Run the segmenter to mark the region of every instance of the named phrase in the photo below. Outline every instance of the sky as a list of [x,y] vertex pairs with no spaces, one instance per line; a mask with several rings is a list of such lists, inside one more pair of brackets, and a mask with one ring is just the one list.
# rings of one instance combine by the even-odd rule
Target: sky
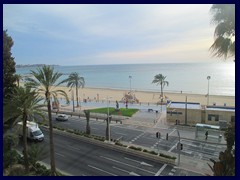
[[123,64],[162,63],[214,62],[219,62],[219,59],[213,58],[210,53],[209,48],[214,41],[213,37],[215,25],[211,24],[211,20],[212,16],[210,12],[211,4],[134,4],[120,4],[116,5],[100,4],[64,4],[60,5],[54,4],[39,5],[31,4],[3,4],[3,27],[13,39],[12,55],[15,59],[16,64],[40,64],[73,65]]

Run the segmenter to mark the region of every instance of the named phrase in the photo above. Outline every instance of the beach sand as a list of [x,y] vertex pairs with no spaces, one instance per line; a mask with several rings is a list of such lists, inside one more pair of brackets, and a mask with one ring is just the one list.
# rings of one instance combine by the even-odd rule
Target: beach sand
[[[124,94],[129,92],[129,90],[123,90],[96,88],[80,88],[79,91],[80,100],[83,101],[83,99],[88,99],[92,101],[102,100],[106,100],[108,96],[110,101],[121,101],[124,96]],[[163,94],[165,98],[164,101],[168,100],[178,102],[185,102],[187,96],[187,102],[192,102],[199,103],[202,105],[206,105],[207,103],[207,96],[202,94],[171,93],[167,92]],[[137,99],[142,103],[148,103],[152,104],[156,103],[160,101],[160,92],[155,92],[139,91],[133,90],[135,91],[132,91]],[[235,106],[235,96],[226,96],[214,95],[210,95],[209,98],[209,105],[213,105],[214,102],[217,106],[223,106],[225,102],[227,106]],[[69,88],[65,87],[60,87],[60,89],[64,90],[67,94],[68,92],[68,96],[71,100],[72,94],[71,96],[72,92],[69,92]],[[76,99],[76,95],[75,88],[73,90],[75,99]]]
[[[98,101],[106,100],[108,96],[110,101],[121,101],[125,94],[129,92],[129,90],[122,90],[106,88],[88,88],[84,87],[86,88],[79,88],[79,97],[82,102],[84,98],[85,99],[88,99],[92,101],[100,100]],[[190,102],[199,103],[202,105],[206,105],[207,103],[207,96],[204,94],[179,93],[174,93],[164,92],[164,99],[165,103],[168,100],[176,102],[185,102],[187,96],[187,102]],[[147,104],[145,103],[155,104],[160,101],[160,91],[158,92],[141,91],[133,90],[134,95],[138,99],[140,103],[142,103]],[[209,105],[213,105],[215,102],[216,106],[223,106],[226,102],[226,106],[234,106],[235,108],[235,96],[210,95],[209,98]],[[68,95],[69,99],[73,98],[72,97],[72,93],[68,87],[62,86],[60,86],[56,89],[60,89],[65,91]],[[74,96],[76,101],[76,95],[75,88],[73,88]],[[24,83],[20,83],[21,86]]]

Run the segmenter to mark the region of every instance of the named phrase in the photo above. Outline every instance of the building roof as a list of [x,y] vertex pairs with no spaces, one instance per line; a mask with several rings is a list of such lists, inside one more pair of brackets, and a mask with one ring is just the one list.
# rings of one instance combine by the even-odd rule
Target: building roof
[[198,123],[197,122],[196,127],[202,127],[212,129],[220,129],[220,126],[213,125],[205,124]]
[[[171,102],[168,104],[168,108],[172,108],[185,109],[186,107],[186,102]],[[187,102],[187,109],[201,109],[201,107],[200,103],[197,103]]]
[[207,110],[223,111],[226,111],[235,112],[235,107],[220,106],[207,106],[206,109]]

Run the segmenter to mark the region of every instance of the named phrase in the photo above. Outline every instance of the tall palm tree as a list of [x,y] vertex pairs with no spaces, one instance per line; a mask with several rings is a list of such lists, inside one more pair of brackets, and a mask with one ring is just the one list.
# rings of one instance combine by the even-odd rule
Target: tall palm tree
[[37,70],[35,71],[30,71],[33,76],[33,77],[26,78],[27,83],[25,84],[28,86],[33,87],[31,88],[36,88],[39,93],[43,93],[45,97],[45,99],[47,103],[48,114],[49,122],[49,130],[50,146],[50,150],[51,170],[51,174],[52,176],[56,175],[55,159],[55,155],[53,137],[53,127],[52,123],[51,104],[51,97],[53,97],[55,102],[58,102],[57,95],[59,95],[63,96],[69,101],[68,97],[65,91],[57,89],[56,89],[59,85],[63,83],[65,81],[59,81],[59,79],[62,75],[62,74],[58,72],[54,72],[54,68],[53,67],[44,65],[43,67],[35,69]]
[[39,103],[43,99],[37,96],[39,95],[35,91],[31,91],[31,88],[27,87],[16,87],[14,91],[13,96],[6,104],[4,108],[4,122],[14,119],[16,122],[19,117],[22,120],[23,124],[23,130],[22,128],[23,134],[23,143],[24,147],[23,154],[24,156],[25,170],[27,174],[29,171],[28,148],[27,147],[27,133],[26,128],[27,120],[29,120],[33,119],[35,115],[38,115],[44,119],[45,118],[44,113],[41,108],[45,105]]
[[166,84],[168,87],[169,83],[170,82],[166,81],[165,82],[166,76],[164,76],[161,74],[157,74],[156,76],[155,74],[154,81],[153,79],[152,83],[157,83],[155,84],[160,85],[161,89],[161,102],[163,102],[163,89]]
[[67,82],[67,87],[71,87],[71,90],[74,86],[76,89],[76,93],[77,103],[77,107],[79,107],[78,96],[78,88],[82,87],[83,88],[85,84],[85,82],[84,77],[82,77],[76,72],[72,72],[74,73],[71,73],[67,79],[64,81]]
[[229,57],[235,56],[235,5],[233,4],[215,4],[211,7],[210,11],[212,14],[212,23],[216,25],[215,31],[214,34],[214,42],[211,46],[210,49],[213,55],[213,56],[220,57],[224,57],[225,59]]

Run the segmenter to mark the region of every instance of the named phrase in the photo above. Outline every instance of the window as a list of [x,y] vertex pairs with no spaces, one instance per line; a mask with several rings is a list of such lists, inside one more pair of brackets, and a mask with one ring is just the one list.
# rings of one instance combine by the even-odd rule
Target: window
[[219,121],[219,115],[217,115],[209,114],[208,117],[208,121]]

